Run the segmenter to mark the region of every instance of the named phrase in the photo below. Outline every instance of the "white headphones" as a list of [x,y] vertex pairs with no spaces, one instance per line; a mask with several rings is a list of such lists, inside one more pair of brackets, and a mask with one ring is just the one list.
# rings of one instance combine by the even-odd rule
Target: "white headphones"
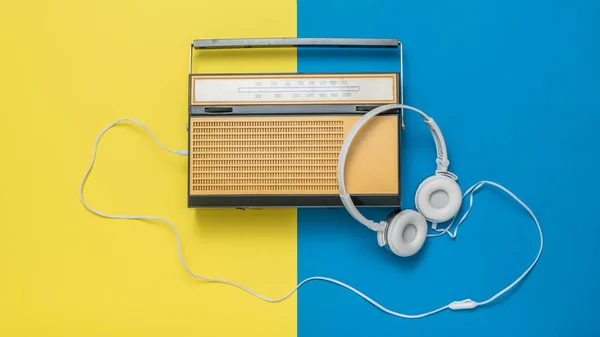
[[[169,152],[184,156],[188,155],[188,150],[172,150],[162,145],[145,125],[137,120],[126,118],[115,121],[102,130],[95,141],[91,162],[82,179],[79,190],[80,199],[85,208],[97,215],[115,219],[138,219],[164,222],[173,230],[176,239],[178,255],[182,266],[190,276],[202,280],[230,285],[241,289],[263,300],[270,302],[279,302],[289,297],[307,282],[317,280],[329,282],[343,287],[353,292],[386,313],[399,317],[410,319],[422,318],[446,310],[459,310],[472,309],[492,302],[520,282],[532,269],[540,257],[543,247],[543,235],[539,222],[529,207],[511,192],[499,184],[489,181],[480,181],[471,187],[462,195],[455,175],[447,171],[449,163],[443,137],[439,128],[431,118],[416,108],[399,104],[381,106],[370,111],[354,125],[342,146],[338,166],[338,181],[341,199],[346,208],[354,218],[369,228],[378,232],[378,240],[381,247],[387,245],[392,252],[400,256],[409,256],[419,252],[427,236],[437,236],[446,234],[454,238],[460,225],[469,213],[473,204],[473,194],[485,184],[495,186],[508,194],[520,204],[529,214],[536,224],[540,238],[539,250],[533,262],[516,280],[488,299],[481,301],[466,299],[452,302],[436,309],[420,314],[405,314],[390,310],[348,284],[332,278],[320,276],[309,277],[299,283],[288,293],[281,297],[271,298],[259,294],[235,282],[196,274],[188,267],[182,252],[180,235],[175,225],[167,219],[154,216],[109,214],[93,208],[85,201],[83,194],[84,185],[93,167],[100,139],[112,127],[122,122],[129,122],[137,124],[146,130],[159,147]],[[433,135],[437,150],[437,165],[436,174],[422,181],[416,192],[415,201],[418,212],[413,210],[393,211],[385,221],[377,223],[367,219],[358,211],[346,190],[344,178],[344,169],[347,153],[352,140],[361,127],[373,116],[394,109],[409,109],[422,115]],[[470,195],[469,207],[456,226],[453,233],[449,232],[454,220],[445,229],[436,229],[436,224],[456,217],[462,202],[466,195]],[[427,235],[427,221],[431,221],[438,234]]]
[[[427,221],[431,222],[435,228],[437,223],[445,222],[455,217],[461,207],[463,196],[455,175],[448,171],[449,163],[446,146],[442,132],[434,120],[423,112],[413,107],[401,104],[390,104],[378,107],[365,114],[351,129],[342,146],[338,164],[338,181],[341,199],[346,209],[355,219],[369,228],[377,232],[378,243],[382,247],[387,245],[394,254],[404,257],[416,254],[422,247],[426,239],[428,231]],[[416,211],[410,209],[392,212],[384,221],[377,223],[367,219],[358,211],[346,189],[344,177],[344,171],[347,154],[352,141],[359,130],[374,116],[394,109],[406,109],[414,111],[420,114],[431,131],[434,139],[437,152],[437,168],[434,175],[423,180],[416,190],[415,199]]]

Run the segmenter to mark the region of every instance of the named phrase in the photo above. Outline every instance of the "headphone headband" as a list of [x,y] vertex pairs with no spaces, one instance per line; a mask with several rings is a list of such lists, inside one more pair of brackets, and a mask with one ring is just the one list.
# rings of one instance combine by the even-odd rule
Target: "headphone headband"
[[358,210],[352,201],[346,189],[344,177],[344,173],[346,158],[351,144],[358,131],[372,118],[377,115],[391,110],[400,109],[405,109],[413,111],[422,116],[426,125],[427,125],[431,132],[435,143],[437,155],[436,163],[437,165],[436,174],[443,174],[449,176],[454,179],[457,177],[448,172],[449,163],[446,146],[443,135],[436,122],[422,111],[414,107],[402,104],[389,104],[375,108],[364,115],[350,130],[342,145],[339,157],[337,174],[341,200],[347,210],[358,222],[375,231],[382,231],[387,227],[387,222],[383,221],[377,223],[364,217]]

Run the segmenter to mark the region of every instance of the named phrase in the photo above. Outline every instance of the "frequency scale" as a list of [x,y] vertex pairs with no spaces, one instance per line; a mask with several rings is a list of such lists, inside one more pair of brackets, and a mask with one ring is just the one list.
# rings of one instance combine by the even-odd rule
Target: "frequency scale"
[[383,103],[396,101],[398,92],[395,87],[396,81],[396,74],[345,74],[339,75],[288,74],[284,75],[222,76],[196,75],[192,79],[193,104],[260,104],[337,104],[360,103]]
[[[401,43],[396,39],[280,38],[276,39],[250,39],[194,40],[190,50],[189,99],[189,162],[188,207],[233,207],[237,208],[298,207],[342,207],[336,177],[337,158],[344,138],[354,123],[368,111],[380,105],[402,103],[402,56]],[[400,72],[344,73],[192,74],[193,50],[244,48],[268,48],[273,47],[317,47],[392,48],[399,49]],[[355,139],[346,167],[346,181],[349,193],[358,206],[398,207],[400,203],[400,133],[403,127],[403,115],[400,109],[375,117]]]

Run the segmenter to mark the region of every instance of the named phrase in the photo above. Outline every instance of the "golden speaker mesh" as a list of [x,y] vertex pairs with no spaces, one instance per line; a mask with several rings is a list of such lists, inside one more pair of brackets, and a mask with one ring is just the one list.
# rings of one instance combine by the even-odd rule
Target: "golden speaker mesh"
[[[261,195],[322,195],[338,193],[337,174],[338,155],[345,137],[350,129],[361,116],[327,116],[300,116],[246,117],[232,116],[192,117],[190,123],[190,195],[256,194]],[[398,116],[377,116],[364,127],[354,139],[348,155],[346,170],[347,187],[350,194],[398,194],[399,177],[398,172],[398,148],[399,126]]]

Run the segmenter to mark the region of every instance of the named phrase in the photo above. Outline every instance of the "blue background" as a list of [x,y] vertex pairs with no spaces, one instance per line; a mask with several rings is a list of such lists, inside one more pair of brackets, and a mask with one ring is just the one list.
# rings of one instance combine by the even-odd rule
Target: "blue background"
[[[512,190],[533,209],[541,223],[546,243],[538,265],[519,287],[494,304],[471,311],[446,311],[424,319],[410,320],[389,316],[343,288],[328,283],[312,283],[299,290],[298,336],[458,336],[600,336],[600,327],[595,320],[600,296],[600,273],[597,262],[600,227],[596,220],[598,180],[594,178],[600,161],[596,137],[600,111],[598,95],[600,72],[600,1],[431,1],[406,1],[298,0],[298,37],[394,37],[404,42],[405,102],[421,109],[435,118],[446,136],[452,169],[464,189],[481,179],[493,180]],[[484,301],[517,278],[532,261],[540,244],[535,224],[521,207],[506,195],[492,187],[486,187],[475,196],[475,206],[455,241],[446,236],[428,240],[419,255],[402,259],[377,246],[375,234],[351,219],[344,210],[299,209],[298,280],[314,275],[332,276],[352,284],[392,310],[410,314],[425,312],[464,298]],[[414,208],[413,194],[419,182],[434,171],[434,145],[428,130],[415,113],[407,112],[402,154],[403,208]],[[397,53],[346,51],[298,51],[298,71],[397,71]],[[371,219],[382,220],[391,209],[366,211]]]

